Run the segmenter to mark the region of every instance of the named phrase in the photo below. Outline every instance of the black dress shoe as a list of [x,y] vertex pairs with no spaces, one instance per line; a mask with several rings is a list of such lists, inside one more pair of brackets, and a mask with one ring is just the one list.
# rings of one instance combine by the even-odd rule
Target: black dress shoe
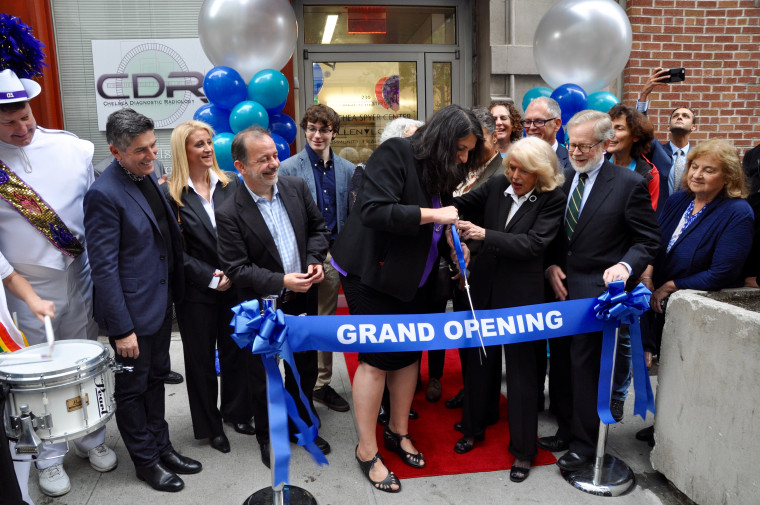
[[557,464],[563,470],[571,472],[590,466],[593,462],[594,458],[591,456],[586,456],[570,451],[558,459]]
[[178,372],[170,371],[165,378],[164,381],[165,384],[181,384],[184,380],[183,376],[179,373]]
[[625,400],[611,399],[610,404],[610,408],[611,414],[613,418],[616,422],[620,422],[624,416],[624,406]]
[[462,387],[455,396],[445,401],[445,407],[451,409],[462,408],[464,395],[464,390]]
[[160,462],[152,466],[144,467],[136,467],[137,477],[141,480],[146,482],[154,489],[159,491],[174,492],[181,491],[184,487],[184,482],[178,475],[170,470]]
[[454,429],[459,432],[462,433],[464,433],[463,423],[461,421],[454,423]]
[[211,447],[223,453],[230,453],[230,444],[228,439],[224,433],[223,433],[215,437],[211,437],[209,440]]
[[261,461],[267,468],[271,468],[270,459],[270,444],[269,439],[265,441],[260,443]]
[[256,433],[255,427],[249,423],[238,423],[233,426],[235,432],[247,435],[255,435]]
[[537,447],[553,452],[558,452],[563,451],[569,449],[569,442],[566,441],[556,436],[549,436],[545,437],[540,437],[537,441]]
[[655,445],[654,434],[654,426],[651,426],[638,431],[635,435],[636,439],[642,441],[646,441],[651,448]]
[[409,419],[411,420],[415,420],[419,418],[419,414],[418,413],[415,409],[411,408],[410,407],[409,415]]
[[165,467],[174,472],[180,474],[192,474],[199,473],[202,469],[202,464],[199,462],[190,458],[183,456],[173,450],[160,456],[161,461]]
[[484,440],[484,434],[480,434],[476,436],[465,436],[459,439],[455,444],[454,451],[459,454],[464,454],[473,450],[475,446],[475,442]]
[[[321,437],[317,436],[314,441],[315,445],[326,455],[331,452],[331,447],[329,443]],[[298,440],[296,436],[291,434],[289,438],[291,443],[297,444]]]

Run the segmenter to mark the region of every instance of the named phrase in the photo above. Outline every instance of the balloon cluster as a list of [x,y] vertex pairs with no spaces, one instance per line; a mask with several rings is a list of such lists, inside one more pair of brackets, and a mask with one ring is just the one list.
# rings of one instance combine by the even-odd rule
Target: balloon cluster
[[[585,109],[591,109],[606,112],[619,101],[612,93],[599,90],[611,83],[624,70],[632,48],[632,31],[630,22],[624,10],[613,0],[563,0],[548,10],[539,23],[535,33],[533,51],[535,63],[541,76],[555,90],[545,87],[533,88],[526,93],[522,103],[524,111],[532,100],[540,96],[549,96],[558,102],[562,111],[562,121],[565,125],[575,113]],[[559,131],[558,138],[561,143],[565,141],[564,132]]]
[[282,112],[289,93],[289,84],[286,77],[279,71],[290,59],[297,42],[297,21],[290,3],[280,0],[205,0],[200,10],[198,28],[200,41],[206,55],[215,66],[204,77],[203,90],[211,103],[201,106],[195,113],[193,118],[210,124],[216,133],[213,140],[218,163],[223,170],[234,170],[230,149],[234,134],[254,125],[269,128],[281,160],[290,157],[289,145],[296,139],[297,128],[294,120]]

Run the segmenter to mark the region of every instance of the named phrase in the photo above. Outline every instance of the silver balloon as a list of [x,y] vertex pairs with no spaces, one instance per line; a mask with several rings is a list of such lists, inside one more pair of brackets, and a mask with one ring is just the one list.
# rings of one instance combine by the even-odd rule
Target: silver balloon
[[628,61],[632,46],[632,32],[630,22],[625,12],[615,0],[561,0],[543,16],[535,32],[533,54],[539,73],[546,82],[554,88],[567,83],[571,83],[581,86],[588,94],[599,90],[619,76]]
[[296,46],[298,30],[296,17],[289,0],[205,0],[200,10],[198,29],[200,40],[205,54],[214,65],[231,67],[238,71],[247,83],[257,71],[269,68],[279,70],[288,62]]

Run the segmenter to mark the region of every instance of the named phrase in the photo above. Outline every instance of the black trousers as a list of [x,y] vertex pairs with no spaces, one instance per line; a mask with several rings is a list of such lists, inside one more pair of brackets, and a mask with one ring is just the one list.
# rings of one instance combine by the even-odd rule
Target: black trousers
[[[266,396],[266,373],[260,355],[253,355],[248,352],[248,379],[247,383],[252,392],[253,400],[253,414],[255,422],[257,440],[261,443],[269,439],[269,431],[268,412]],[[318,368],[317,351],[294,352],[295,364],[300,376],[300,386],[306,397],[312,411],[316,414],[313,402],[313,392],[318,376]],[[291,315],[298,315],[304,313],[312,315],[317,313],[317,286],[313,286],[306,294],[297,294],[293,300],[280,306],[284,313]],[[312,425],[309,417],[305,406],[299,397],[298,386],[292,371],[286,362],[285,367],[285,389],[296,401],[300,417],[308,425]],[[289,428],[292,433],[295,429],[295,425],[289,421]]]
[[[116,354],[115,360],[125,366],[134,367],[133,371],[116,374],[115,386],[116,414],[116,422],[125,445],[135,466],[152,466],[159,462],[160,455],[165,454],[173,450],[169,437],[168,425],[165,419],[165,395],[164,380],[170,370],[170,361],[169,350],[171,334],[172,310],[169,306],[159,331],[152,335],[137,335],[140,356],[136,359],[126,358]],[[111,347],[116,350],[115,339],[110,338]]]
[[[2,485],[0,485],[0,504],[15,505],[28,505],[22,498],[21,491],[17,481],[17,476],[13,465],[12,456],[4,427],[0,427],[0,476],[2,476]],[[0,388],[0,412],[4,412],[6,396],[4,392]]]
[[507,402],[510,437],[509,451],[518,459],[532,460],[537,454],[536,444],[537,434],[538,411],[537,398],[543,387],[543,380],[545,365],[541,375],[540,384],[537,369],[539,365],[538,357],[543,356],[545,363],[546,351],[546,344],[544,340],[520,343],[504,345],[507,387]]
[[502,359],[502,351],[501,346],[486,346],[487,358],[480,347],[465,349],[463,353],[465,357],[464,392],[462,416],[462,422],[465,436],[478,436],[484,433],[487,425],[495,424],[499,419],[499,407],[501,383]]
[[[183,351],[185,363],[185,373],[194,437],[200,439],[215,437],[223,433],[223,419],[235,424],[250,422],[253,415],[250,392],[244,385],[248,371],[246,361],[248,351],[240,349],[230,337],[232,329],[229,324],[232,317],[231,307],[235,304],[230,302],[211,303],[185,302],[177,306],[177,319],[183,343]],[[215,352],[218,348],[221,375],[218,381],[215,367]],[[219,381],[221,383],[221,411],[218,405]]]
[[571,438],[571,423],[573,403],[573,392],[571,380],[570,361],[570,344],[572,336],[549,339],[549,347],[551,356],[549,362],[549,385],[550,409],[557,419],[558,427],[556,436],[568,442]]

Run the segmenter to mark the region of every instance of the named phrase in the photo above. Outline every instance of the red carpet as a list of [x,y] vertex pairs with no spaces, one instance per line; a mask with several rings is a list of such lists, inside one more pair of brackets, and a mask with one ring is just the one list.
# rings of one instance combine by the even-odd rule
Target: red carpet
[[[500,420],[496,425],[487,427],[485,441],[477,443],[475,449],[463,456],[454,452],[454,445],[462,435],[453,428],[454,424],[461,420],[461,409],[445,409],[444,401],[457,393],[461,386],[461,370],[457,350],[448,350],[442,380],[443,398],[434,404],[425,400],[425,388],[427,384],[427,355],[423,354],[422,365],[423,389],[414,396],[413,407],[420,415],[419,419],[410,421],[409,425],[410,435],[416,440],[415,447],[424,454],[427,464],[424,469],[415,469],[402,463],[398,455],[384,450],[382,434],[383,427],[378,424],[377,437],[381,455],[385,458],[388,465],[400,479],[444,475],[505,470],[511,468],[514,458],[508,451],[509,437],[507,418],[506,398],[502,396],[500,406],[501,411]],[[557,462],[552,453],[540,449],[533,462],[533,466],[552,464]],[[344,353],[349,374],[352,381],[358,364],[356,353]]]

